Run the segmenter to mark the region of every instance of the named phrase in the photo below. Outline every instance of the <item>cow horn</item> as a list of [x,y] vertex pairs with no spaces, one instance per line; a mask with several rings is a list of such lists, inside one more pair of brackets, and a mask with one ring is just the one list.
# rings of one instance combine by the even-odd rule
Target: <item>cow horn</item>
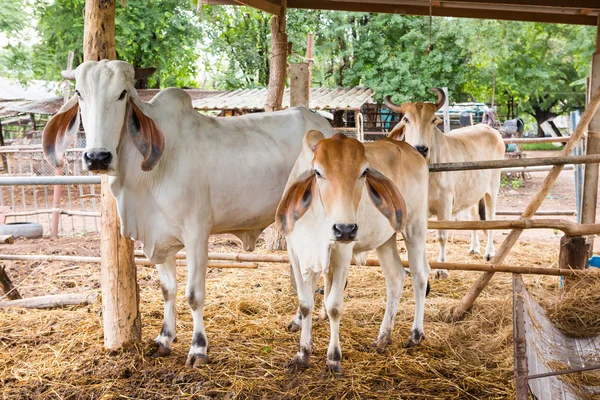
[[444,104],[446,100],[446,96],[444,91],[440,88],[432,88],[431,91],[437,93],[438,97],[438,98],[435,104],[436,104],[436,109],[439,110]]
[[398,113],[403,113],[402,110],[401,106],[398,105],[393,103],[391,100],[391,96],[389,95],[388,95],[384,97],[383,101],[386,106],[392,111]]
[[68,80],[75,80],[75,70],[62,70],[61,73],[62,77]]

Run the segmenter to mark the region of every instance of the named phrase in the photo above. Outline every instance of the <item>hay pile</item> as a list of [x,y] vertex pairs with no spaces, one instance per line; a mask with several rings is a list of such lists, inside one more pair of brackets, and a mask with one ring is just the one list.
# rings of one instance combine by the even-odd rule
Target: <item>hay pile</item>
[[600,269],[594,268],[590,268],[591,274],[585,277],[575,278],[569,278],[564,290],[548,293],[546,298],[541,303],[545,310],[548,318],[559,330],[566,334],[576,337],[588,337],[600,335]]
[[[351,268],[341,329],[344,374],[339,379],[324,373],[329,331],[329,322],[315,322],[313,329],[314,352],[311,367],[304,372],[290,373],[282,366],[295,355],[300,333],[288,333],[285,329],[297,306],[297,299],[289,287],[289,268],[281,264],[266,264],[255,270],[210,270],[208,275],[205,320],[209,343],[211,363],[201,370],[184,368],[192,332],[192,321],[185,298],[186,268],[178,268],[177,340],[171,357],[153,360],[145,356],[162,324],[162,298],[156,269],[148,267],[138,268],[144,342],[111,356],[104,349],[99,304],[77,309],[47,310],[0,310],[0,397],[24,399],[129,398],[143,399],[220,398],[358,398],[509,399],[514,398],[511,295],[511,276],[498,273],[465,320],[454,325],[444,322],[444,313],[460,299],[481,274],[452,271],[448,280],[433,281],[425,316],[425,341],[421,346],[408,350],[401,346],[410,333],[414,309],[411,280],[407,279],[393,335],[393,344],[381,355],[369,348],[377,334],[385,306],[385,286],[381,269],[373,267]],[[97,287],[98,265],[85,265],[57,276],[54,272],[73,264],[61,263],[43,264],[6,262],[9,274],[24,296],[63,292],[74,284],[71,291]],[[526,244],[516,246],[514,254],[506,261],[517,265],[549,265],[556,256],[556,244]],[[457,261],[481,261],[466,256],[469,245],[466,239],[449,244],[448,258]],[[211,251],[239,251],[229,239],[216,238],[211,245]],[[428,246],[430,260],[437,256],[437,243],[432,239]],[[556,278],[538,277],[535,284],[554,285]],[[59,241],[54,243],[56,253],[78,250],[70,245],[62,249]],[[317,307],[321,304],[322,296],[317,294]],[[34,245],[30,252],[40,251]]]

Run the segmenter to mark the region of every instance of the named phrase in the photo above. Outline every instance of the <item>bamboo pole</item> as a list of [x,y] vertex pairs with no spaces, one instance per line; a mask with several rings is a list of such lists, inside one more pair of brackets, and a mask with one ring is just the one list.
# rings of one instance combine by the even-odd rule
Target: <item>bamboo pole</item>
[[[541,211],[537,211],[533,214],[536,216],[576,216],[577,212],[574,210],[543,210]],[[505,210],[497,210],[495,214],[498,215],[503,215],[507,216],[516,215],[522,215],[523,211]]]
[[497,220],[491,221],[429,221],[428,225],[428,229],[434,229],[438,230],[442,229],[455,230],[485,230],[489,229],[493,230],[508,229],[557,229],[563,232],[568,236],[579,236],[600,234],[600,224],[578,224],[574,222],[566,220],[550,219],[531,219],[523,218],[518,220],[509,220],[501,221]]
[[600,154],[591,154],[593,155],[575,156],[568,155],[556,157],[532,158],[516,159],[494,160],[467,162],[439,163],[429,165],[429,172],[463,171],[470,170],[495,169],[520,167],[543,166],[553,166],[569,164],[593,164],[600,163]]
[[[560,154],[565,156],[571,153],[573,148],[578,142],[581,139],[600,103],[600,87],[595,92],[581,118],[579,123],[570,137]],[[487,272],[483,274],[455,308],[453,312],[453,319],[458,320],[462,319],[467,311],[471,308],[475,300],[487,285],[494,275],[494,272]],[[562,170],[562,165],[556,165],[548,174],[535,197],[524,211],[522,215],[523,218],[530,218],[536,212],[554,184]],[[492,262],[493,267],[502,263],[523,231],[523,229],[513,229],[503,242]]]
[[[86,256],[79,256],[47,255],[10,255],[0,254],[0,260],[11,261],[28,261],[51,262],[59,261],[64,262],[97,263],[102,263],[102,257]],[[208,262],[208,268],[230,268],[251,269],[255,269],[259,266],[253,262]],[[146,258],[135,258],[135,264],[147,266],[154,265],[151,261]],[[180,258],[177,263],[177,265],[187,265],[185,261]]]
[[561,137],[527,138],[507,138],[503,139],[504,143],[509,144],[509,143],[520,144],[546,143],[568,142],[569,136],[565,137]]

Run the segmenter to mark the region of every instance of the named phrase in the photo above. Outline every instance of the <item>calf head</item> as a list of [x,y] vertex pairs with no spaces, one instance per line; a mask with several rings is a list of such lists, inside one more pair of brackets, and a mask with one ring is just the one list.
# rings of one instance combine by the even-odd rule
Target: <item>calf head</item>
[[436,103],[408,102],[398,105],[394,104],[389,95],[384,98],[384,104],[391,110],[402,115],[401,120],[387,136],[397,140],[404,140],[416,148],[425,158],[429,158],[430,154],[430,149],[435,145],[434,138],[436,127],[441,121],[435,114],[443,105],[445,101],[445,94],[442,89],[434,88],[431,90],[439,95]]
[[63,71],[63,77],[76,81],[75,94],[46,125],[43,135],[43,149],[46,158],[51,165],[59,169],[63,163],[63,153],[76,135],[79,125],[79,115],[81,115],[87,142],[82,161],[83,169],[98,173],[108,173],[116,169],[117,153],[123,135],[129,135],[133,143],[143,157],[141,169],[145,171],[151,170],[160,159],[164,148],[164,138],[157,124],[145,113],[143,103],[139,98],[133,84],[137,77],[133,66],[123,61],[110,61],[104,60],[99,62],[89,61],[80,65],[73,71]]
[[287,188],[277,209],[276,222],[283,233],[287,236],[292,232],[295,224],[315,202],[320,201],[327,217],[324,222],[331,230],[330,238],[334,242],[351,242],[357,240],[360,229],[357,216],[359,206],[365,185],[370,198],[374,205],[389,221],[396,233],[403,230],[406,220],[406,206],[403,198],[394,183],[379,172],[369,166],[365,153],[365,148],[359,141],[349,138],[342,134],[337,134],[326,140],[322,133],[317,131],[310,131],[304,136],[303,156],[311,157],[310,167]]

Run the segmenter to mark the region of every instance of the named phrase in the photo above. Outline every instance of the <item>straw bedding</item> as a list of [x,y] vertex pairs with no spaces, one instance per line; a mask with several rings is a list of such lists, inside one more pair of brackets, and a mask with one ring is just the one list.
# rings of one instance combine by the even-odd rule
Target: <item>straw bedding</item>
[[[336,378],[324,372],[329,330],[328,322],[315,322],[313,329],[314,352],[311,367],[305,371],[290,374],[283,366],[295,353],[300,333],[288,333],[285,329],[296,308],[297,298],[290,290],[288,266],[281,264],[263,264],[256,270],[209,270],[205,316],[211,363],[202,369],[184,368],[192,332],[191,316],[184,297],[186,268],[178,268],[177,336],[178,340],[170,357],[154,360],[146,356],[162,324],[162,298],[156,270],[150,266],[138,268],[143,326],[143,342],[111,355],[103,349],[100,304],[77,308],[39,311],[10,309],[0,310],[0,392],[3,398],[35,399],[116,398],[154,399],[311,398],[502,399],[514,398],[512,348],[511,281],[509,274],[498,274],[464,321],[456,324],[444,323],[444,316],[478,278],[480,273],[452,272],[446,281],[433,281],[425,316],[425,343],[408,351],[401,346],[410,333],[414,308],[410,277],[406,281],[393,336],[394,343],[382,354],[373,351],[370,346],[377,334],[385,306],[385,284],[380,268],[373,267],[351,268],[341,329],[344,375]],[[7,263],[7,271],[24,296],[98,289],[98,265],[84,265],[62,272],[74,263]],[[557,255],[557,244],[525,243],[516,246],[507,264],[551,266]],[[32,242],[28,253],[37,253],[45,245],[58,253],[97,252],[97,236],[62,242]],[[458,261],[481,261],[467,255],[468,243],[464,236],[449,245],[448,259]],[[240,251],[235,241],[218,236],[211,242],[211,251]],[[556,287],[557,277],[535,277],[527,280],[532,286]],[[437,245],[432,239],[428,246],[431,260],[437,257]],[[26,253],[28,249],[3,247],[3,251]],[[321,304],[322,296],[317,294],[317,307]]]

